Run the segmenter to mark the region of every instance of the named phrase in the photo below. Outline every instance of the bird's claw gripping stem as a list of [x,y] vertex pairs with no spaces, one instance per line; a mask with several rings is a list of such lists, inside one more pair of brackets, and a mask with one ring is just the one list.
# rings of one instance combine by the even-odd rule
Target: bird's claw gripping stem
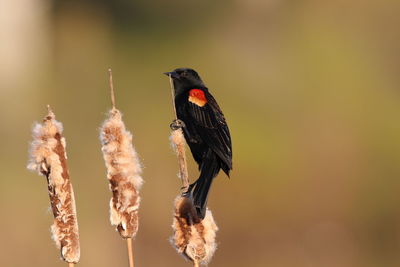
[[180,190],[181,190],[181,195],[184,196],[188,196],[186,197],[190,196],[191,192],[189,190],[188,186],[182,186]]
[[185,127],[185,123],[181,120],[180,119],[176,119],[170,124],[170,128],[173,130],[179,130],[177,129],[183,128]]
[[181,194],[182,196],[191,197],[192,195],[192,190],[195,185],[195,183],[191,183],[193,184],[188,184],[181,187]]
[[189,184],[185,186],[182,186],[181,189],[181,196],[186,197],[192,197],[192,191],[193,185],[189,185]]

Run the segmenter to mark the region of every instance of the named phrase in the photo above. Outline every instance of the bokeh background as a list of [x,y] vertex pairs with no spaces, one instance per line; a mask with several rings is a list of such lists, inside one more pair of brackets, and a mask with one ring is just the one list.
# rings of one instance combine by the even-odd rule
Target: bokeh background
[[[173,117],[168,79],[162,73],[184,65],[198,70],[223,109],[231,129],[234,152],[234,169],[230,180],[220,174],[212,189],[209,203],[219,227],[218,238],[219,247],[210,266],[337,267],[400,266],[400,90],[400,2],[395,0],[373,1],[340,0],[334,1],[303,0],[299,1],[270,0],[190,1],[186,0],[154,1],[117,1],[1,0],[0,5],[0,160],[2,176],[0,180],[0,252],[1,266],[64,266],[50,237],[49,228],[51,221],[45,179],[26,170],[31,127],[46,114],[46,104],[51,104],[58,119],[64,123],[70,172],[76,195],[82,249],[81,266],[127,266],[126,246],[109,223],[108,204],[110,196],[97,131],[110,105],[107,68],[113,67],[117,106],[123,111],[125,122],[134,135],[134,142],[145,166],[140,228],[135,244],[137,266],[189,266],[170,245],[173,200],[179,191],[180,183],[177,177],[177,162],[169,143],[169,125]],[[190,177],[198,176],[195,166],[190,159]]]

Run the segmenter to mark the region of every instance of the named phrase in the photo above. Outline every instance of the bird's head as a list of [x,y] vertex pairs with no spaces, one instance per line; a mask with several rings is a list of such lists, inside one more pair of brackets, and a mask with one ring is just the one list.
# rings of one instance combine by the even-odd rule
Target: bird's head
[[171,72],[167,72],[163,74],[170,76],[173,80],[175,91],[175,95],[178,95],[187,91],[194,88],[204,88],[205,86],[197,72],[195,70],[188,68],[178,68]]

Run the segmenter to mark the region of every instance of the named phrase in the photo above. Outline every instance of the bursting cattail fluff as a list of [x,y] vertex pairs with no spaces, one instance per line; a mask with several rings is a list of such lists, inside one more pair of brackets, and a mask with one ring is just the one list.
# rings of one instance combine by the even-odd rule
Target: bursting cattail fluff
[[42,124],[37,123],[33,129],[33,140],[31,145],[30,158],[28,169],[33,170],[46,177],[48,185],[48,191],[50,199],[51,207],[54,217],[54,221],[51,227],[52,236],[57,246],[61,251],[61,255],[63,260],[70,263],[77,263],[80,258],[80,248],[78,227],[74,194],[67,166],[66,145],[64,137],[62,135],[63,128],[61,123],[55,120],[55,114],[49,109],[48,115],[44,119]]
[[107,171],[107,175],[112,193],[112,197],[110,201],[110,218],[111,224],[115,226],[118,231],[123,238],[131,238],[136,235],[138,228],[138,210],[140,202],[139,191],[142,185],[143,181],[141,176],[142,168],[138,158],[138,155],[132,145],[132,136],[130,132],[126,130],[120,111],[114,108],[109,112],[109,116],[104,122],[101,128],[100,137],[103,155]]
[[209,263],[217,247],[215,239],[218,228],[213,218],[211,211],[207,209],[205,217],[203,220],[197,216],[197,214],[191,198],[184,196],[178,196],[175,200],[175,205],[173,222],[172,227],[174,231],[174,235],[171,239],[171,242],[178,252],[190,260],[196,262],[206,265]]
[[179,176],[182,180],[184,192],[174,200],[174,216],[172,226],[174,233],[171,239],[171,242],[178,252],[191,261],[200,263],[206,265],[209,263],[217,248],[216,241],[216,234],[218,228],[213,218],[211,211],[207,208],[204,219],[199,218],[195,209],[192,198],[187,196],[189,193],[187,192],[189,184],[187,167],[185,153],[185,140],[181,129],[172,131],[170,139],[173,148],[177,154],[179,166]]
[[186,142],[183,135],[182,129],[178,129],[173,131],[172,132],[170,138],[171,143],[172,147],[175,151],[178,157],[179,171],[178,175],[182,182],[184,188],[182,189],[187,190],[189,185],[188,176],[188,172],[186,160],[185,148]]

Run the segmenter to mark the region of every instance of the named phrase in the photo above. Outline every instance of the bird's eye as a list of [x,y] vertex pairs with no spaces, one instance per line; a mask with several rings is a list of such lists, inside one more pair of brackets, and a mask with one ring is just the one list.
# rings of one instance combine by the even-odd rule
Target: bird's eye
[[187,72],[185,71],[181,73],[181,75],[182,77],[186,77],[187,76]]

